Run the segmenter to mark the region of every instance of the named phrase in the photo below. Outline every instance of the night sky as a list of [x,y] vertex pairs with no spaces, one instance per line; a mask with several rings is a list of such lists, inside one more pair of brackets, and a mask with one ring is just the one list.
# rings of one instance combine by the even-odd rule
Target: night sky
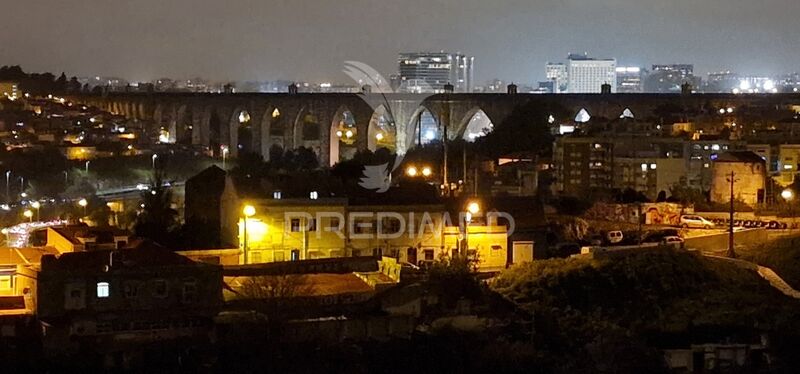
[[697,73],[726,69],[752,74],[772,74],[800,70],[800,0],[463,0],[414,0],[392,1],[366,0],[80,0],[74,1],[0,0],[0,65],[19,64],[29,71],[65,71],[71,75],[95,75],[118,76],[135,81],[163,77],[186,78],[199,75],[213,80],[253,80],[284,79],[349,82],[341,71],[344,60],[357,60],[370,64],[387,76],[395,72],[397,52],[423,50],[461,51],[476,57],[476,80],[480,83],[494,77],[528,83],[543,79],[544,62],[563,59],[570,51],[587,51],[596,57],[616,57],[621,65],[649,65],[653,63],[695,63]]

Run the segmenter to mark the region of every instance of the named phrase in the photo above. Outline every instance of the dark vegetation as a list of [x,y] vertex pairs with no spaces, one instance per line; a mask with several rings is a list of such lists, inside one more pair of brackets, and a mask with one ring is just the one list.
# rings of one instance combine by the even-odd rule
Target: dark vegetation
[[[546,351],[559,362],[576,364],[567,371],[588,372],[601,367],[616,367],[624,372],[656,372],[660,364],[657,348],[685,347],[692,343],[725,342],[752,342],[762,332],[774,337],[776,342],[782,342],[771,348],[776,352],[782,352],[787,341],[797,342],[800,337],[800,326],[796,320],[800,313],[800,304],[773,289],[754,273],[720,261],[672,251],[659,251],[603,260],[573,259],[552,259],[515,267],[504,273],[493,283],[493,289],[536,317],[537,348]],[[794,355],[781,356],[781,365],[796,364]],[[624,366],[634,364],[641,365],[636,369]],[[672,342],[675,346],[663,346]]]

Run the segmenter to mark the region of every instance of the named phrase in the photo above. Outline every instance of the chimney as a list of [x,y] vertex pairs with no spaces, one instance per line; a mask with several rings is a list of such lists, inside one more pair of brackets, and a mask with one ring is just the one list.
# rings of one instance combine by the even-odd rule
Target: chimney
[[688,82],[684,82],[681,86],[681,91],[682,95],[691,95],[693,90],[693,86]]
[[450,83],[448,83],[444,85],[444,93],[451,94],[454,92],[454,86]]
[[297,84],[293,83],[291,83],[288,87],[288,93],[292,95],[298,93],[298,88]]
[[507,93],[510,94],[517,94],[518,92],[518,87],[516,84],[512,83],[507,86]]
[[601,94],[611,94],[612,92],[612,86],[608,83],[604,83],[601,87]]

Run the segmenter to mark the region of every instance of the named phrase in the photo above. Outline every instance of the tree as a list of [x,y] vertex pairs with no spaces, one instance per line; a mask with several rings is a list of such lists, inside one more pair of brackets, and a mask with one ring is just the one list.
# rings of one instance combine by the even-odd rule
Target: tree
[[679,182],[670,187],[670,201],[678,202],[683,205],[693,205],[706,203],[707,199],[704,192],[701,189],[689,186],[687,181],[685,178],[681,178]]
[[169,246],[174,241],[172,235],[178,227],[178,212],[172,208],[172,189],[164,184],[165,177],[162,167],[157,167],[154,173],[150,183],[149,189],[142,192],[141,197],[142,210],[137,217],[134,227],[134,232],[136,236],[149,239],[158,243]]
[[516,152],[527,151],[533,151],[541,155],[551,155],[553,137],[550,131],[550,115],[554,118],[565,118],[569,116],[563,107],[553,105],[549,106],[535,105],[525,105],[514,110],[502,123],[496,124],[492,132],[476,140],[476,145],[481,154],[493,157]]

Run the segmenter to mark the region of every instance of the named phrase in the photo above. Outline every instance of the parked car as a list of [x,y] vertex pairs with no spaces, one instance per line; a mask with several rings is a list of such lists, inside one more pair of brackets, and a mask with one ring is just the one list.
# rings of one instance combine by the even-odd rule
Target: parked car
[[684,239],[678,236],[666,236],[661,240],[660,244],[666,246],[670,246],[676,249],[683,249],[685,245]]
[[619,243],[623,240],[624,236],[622,232],[623,231],[610,231],[606,233],[606,238],[610,244],[615,244]]
[[680,219],[680,226],[684,228],[700,228],[707,229],[714,228],[715,224],[711,221],[707,219],[700,216],[694,215],[683,215]]

